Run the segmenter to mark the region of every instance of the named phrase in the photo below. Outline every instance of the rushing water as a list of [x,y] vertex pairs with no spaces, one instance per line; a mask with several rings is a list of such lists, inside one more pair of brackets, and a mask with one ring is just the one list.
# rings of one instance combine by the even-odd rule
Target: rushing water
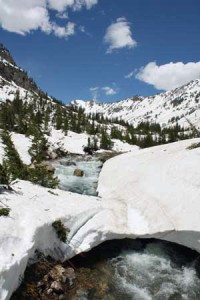
[[[153,240],[126,240],[108,241],[90,251],[82,256],[78,256],[72,259],[72,264],[76,267],[75,270],[77,279],[76,288],[67,292],[66,299],[77,300],[200,300],[200,263],[199,254],[189,249],[168,242]],[[68,156],[70,157],[58,161],[56,165],[56,174],[60,180],[60,188],[81,194],[96,195],[96,189],[99,175],[102,164],[101,159],[96,157]],[[77,177],[73,175],[75,169],[79,168],[84,171],[84,177]],[[19,296],[13,300],[24,300],[29,293],[27,290]],[[59,299],[56,296],[52,299]],[[33,276],[31,271],[31,281]],[[21,296],[25,294],[25,298]]]
[[[59,161],[56,165],[56,170],[55,174],[58,178],[60,182],[60,188],[64,190],[73,192],[81,194],[91,195],[95,196],[98,194],[96,192],[99,174],[103,163],[101,161],[99,158],[92,156],[68,156],[68,157]],[[83,177],[78,177],[73,175],[76,168],[84,171]]]
[[[127,248],[126,242],[122,241],[114,241],[106,243],[98,249],[94,249],[87,257],[84,262],[79,260],[79,265],[83,264],[87,268],[87,263],[96,277],[101,286],[104,286],[104,290],[100,295],[98,290],[91,298],[91,291],[86,289],[79,290],[77,299],[82,300],[90,299],[119,300],[184,300],[200,300],[200,279],[196,269],[199,265],[198,254],[188,249],[170,243],[159,241],[145,241],[138,240],[131,241]],[[119,243],[121,245],[116,252]],[[126,246],[124,247],[123,242]]]

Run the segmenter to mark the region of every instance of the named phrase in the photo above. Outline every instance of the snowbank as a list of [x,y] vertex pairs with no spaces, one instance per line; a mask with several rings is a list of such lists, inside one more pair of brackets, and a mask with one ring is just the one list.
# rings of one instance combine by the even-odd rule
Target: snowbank
[[113,145],[113,149],[111,150],[118,152],[128,152],[132,151],[139,150],[139,147],[134,145],[131,145],[127,143],[117,139],[112,139]]
[[132,229],[132,233],[139,235],[153,236],[176,242],[194,249],[200,252],[200,222],[199,218],[200,212],[200,170],[199,166],[200,158],[200,148],[188,150],[187,147],[196,142],[200,142],[200,139],[189,140],[133,152],[118,156],[106,162],[100,175],[98,190],[102,200],[109,199],[115,202],[125,203],[127,210],[127,225]]
[[[62,130],[58,130],[52,129],[49,137],[47,137],[49,142],[50,142],[52,150],[59,147],[63,149],[65,151],[76,154],[84,154],[83,147],[88,145],[88,139],[89,135],[85,133],[81,133],[79,134],[68,130],[68,134],[69,135],[65,136]],[[137,149],[139,149],[139,147],[123,142],[117,139],[112,139],[113,145],[113,151],[122,152],[126,152],[133,151]]]
[[23,162],[23,163],[28,165],[31,164],[31,157],[29,153],[28,154],[29,148],[30,148],[32,143],[30,138],[29,138],[22,134],[12,133],[11,138]]
[[[100,210],[100,202],[95,198],[86,196],[82,196],[59,190],[54,190],[52,195],[47,189],[34,185],[30,183],[21,181],[13,186],[16,192],[0,194],[0,206],[7,205],[11,208],[10,217],[0,217],[0,299],[8,299],[19,284],[27,264],[28,259],[33,256],[36,249],[60,259],[64,259],[68,255],[72,256],[76,254],[72,241],[69,245],[61,243],[57,238],[55,233],[51,225],[57,218],[61,218],[71,230],[69,238],[72,239],[79,227],[94,215]],[[93,227],[89,230],[93,231]]]
[[[200,149],[186,150],[188,146],[195,142],[200,142],[200,139],[185,141],[128,153],[116,157],[106,162],[101,172],[98,188],[101,198],[79,195],[59,190],[53,190],[54,195],[47,189],[21,181],[13,185],[16,192],[0,194],[0,206],[8,205],[11,209],[10,217],[0,217],[0,300],[8,299],[20,283],[20,279],[23,275],[28,259],[33,256],[36,249],[59,259],[64,260],[73,256],[78,253],[88,250],[106,240],[128,237],[132,238],[139,237],[154,237],[176,242],[190,247],[200,252],[200,222],[199,218],[200,212],[200,171],[199,167]],[[70,228],[70,232],[67,245],[59,241],[51,225],[57,218],[61,218],[65,225]]]
[[[15,133],[11,133],[11,138],[14,145],[18,152],[23,163],[29,165],[31,162],[31,158],[29,153],[28,152],[29,149],[31,145],[31,141],[29,138],[22,134]],[[1,164],[4,156],[4,146],[0,137],[0,162]]]
[[83,150],[84,146],[86,146],[88,142],[88,135],[84,133],[79,134],[71,131],[68,131],[68,135],[66,137],[64,134],[62,130],[58,130],[52,129],[51,132],[50,136],[48,137],[48,141],[50,142],[52,150],[56,148],[61,148],[65,151],[67,151],[71,153],[80,154],[84,154]]

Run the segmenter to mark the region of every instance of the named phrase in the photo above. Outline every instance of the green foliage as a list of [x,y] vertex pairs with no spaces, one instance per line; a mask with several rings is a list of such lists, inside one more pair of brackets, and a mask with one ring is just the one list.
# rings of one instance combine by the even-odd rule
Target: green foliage
[[9,132],[4,130],[1,134],[1,138],[3,143],[5,147],[4,149],[5,153],[6,159],[4,162],[3,168],[4,170],[4,179],[5,177],[5,172],[6,174],[6,178],[12,181],[18,178],[21,179],[26,179],[27,175],[27,169],[24,165],[11,139],[11,136]]
[[9,185],[10,181],[8,168],[7,164],[5,160],[4,159],[2,164],[0,164],[0,185]]
[[10,210],[9,208],[0,208],[0,217],[3,216],[7,216],[5,217],[9,216]]
[[56,221],[52,223],[52,225],[56,232],[57,236],[62,242],[66,243],[67,239],[67,237],[70,231],[68,227],[67,229],[62,222],[61,220],[56,220]]
[[29,169],[29,173],[27,179],[35,184],[38,184],[44,187],[51,188],[53,189],[57,187],[59,183],[59,181],[57,177],[56,177],[44,167],[43,167],[36,165],[35,166],[33,169]]
[[59,196],[59,194],[55,193],[51,190],[48,190],[48,194],[49,193],[55,196]]
[[188,150],[192,150],[198,148],[200,148],[200,143],[194,143],[187,148]]
[[31,155],[32,161],[36,161],[34,162],[39,163],[43,160],[46,159],[47,155],[48,147],[48,143],[42,132],[36,127],[34,127],[32,133],[33,133],[33,137],[32,144],[29,150],[29,154]]
[[[13,180],[18,178],[24,180],[28,180],[36,184],[39,184],[45,187],[52,188],[56,188],[59,182],[57,178],[50,172],[44,167],[38,166],[37,165],[32,169],[28,169],[28,167],[23,164],[17,151],[15,148],[10,135],[7,131],[3,131],[1,135],[2,140],[5,146],[5,152],[6,160],[4,160],[2,165],[0,165],[0,184],[9,184]],[[37,158],[39,162],[43,156],[43,152],[39,151],[37,157],[35,157],[35,161]]]
[[102,129],[100,143],[100,148],[106,150],[111,150],[113,146],[113,144],[108,134],[105,129]]

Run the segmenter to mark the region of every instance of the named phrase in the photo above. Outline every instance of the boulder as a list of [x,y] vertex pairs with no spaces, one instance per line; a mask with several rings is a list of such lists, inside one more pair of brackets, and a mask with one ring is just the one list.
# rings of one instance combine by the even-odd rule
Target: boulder
[[58,281],[54,281],[51,285],[51,287],[50,287],[53,291],[54,292],[57,294],[63,294],[64,292],[64,290],[60,282]]
[[79,177],[83,177],[84,175],[84,171],[80,169],[76,169],[75,168],[74,173],[73,175]]
[[61,161],[60,164],[64,166],[76,166],[76,163],[72,161]]
[[45,167],[48,172],[53,173],[55,172],[55,167],[50,163],[46,161],[44,161],[40,163],[39,166],[41,167]]

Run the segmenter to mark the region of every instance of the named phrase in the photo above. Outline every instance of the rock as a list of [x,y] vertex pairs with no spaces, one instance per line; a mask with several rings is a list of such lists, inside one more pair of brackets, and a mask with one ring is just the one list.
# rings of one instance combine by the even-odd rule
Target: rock
[[42,281],[41,281],[37,283],[37,286],[38,288],[46,286],[44,285],[46,284]]
[[67,278],[76,279],[76,275],[74,269],[70,267],[69,266],[66,270],[65,268],[65,275]]
[[29,164],[29,169],[35,169],[35,164],[33,163],[32,162],[30,166]]
[[93,155],[93,152],[91,148],[86,146],[87,147],[84,147],[83,151],[88,154],[91,155]]
[[50,163],[46,161],[44,161],[40,163],[39,166],[41,167],[45,167],[48,172],[53,173],[55,172],[55,167]]
[[58,281],[54,281],[51,285],[50,287],[53,291],[54,292],[58,294],[63,294],[64,292],[64,290],[60,282]]
[[60,164],[64,166],[76,166],[76,163],[75,162],[67,161],[61,161]]
[[35,169],[36,166],[43,167],[45,167],[46,168],[48,172],[53,173],[55,172],[55,167],[50,163],[46,161],[43,161],[39,164],[38,164],[35,162],[31,163],[31,165],[29,165],[29,169]]
[[70,288],[74,283],[75,278],[76,280],[76,275],[74,269],[69,267],[69,269],[68,267],[65,271],[65,276],[64,274],[65,279],[65,283],[67,280],[68,278]]
[[61,265],[57,265],[48,273],[50,274],[48,274],[51,279],[55,281],[61,280],[62,277],[65,272],[65,270]]
[[53,289],[48,289],[46,293],[48,295],[50,295],[53,291]]
[[58,154],[55,152],[52,152],[48,153],[48,154],[50,158],[50,159],[54,160],[58,158]]
[[83,177],[84,173],[84,171],[79,169],[75,169],[74,172],[74,174],[72,175],[79,177]]

